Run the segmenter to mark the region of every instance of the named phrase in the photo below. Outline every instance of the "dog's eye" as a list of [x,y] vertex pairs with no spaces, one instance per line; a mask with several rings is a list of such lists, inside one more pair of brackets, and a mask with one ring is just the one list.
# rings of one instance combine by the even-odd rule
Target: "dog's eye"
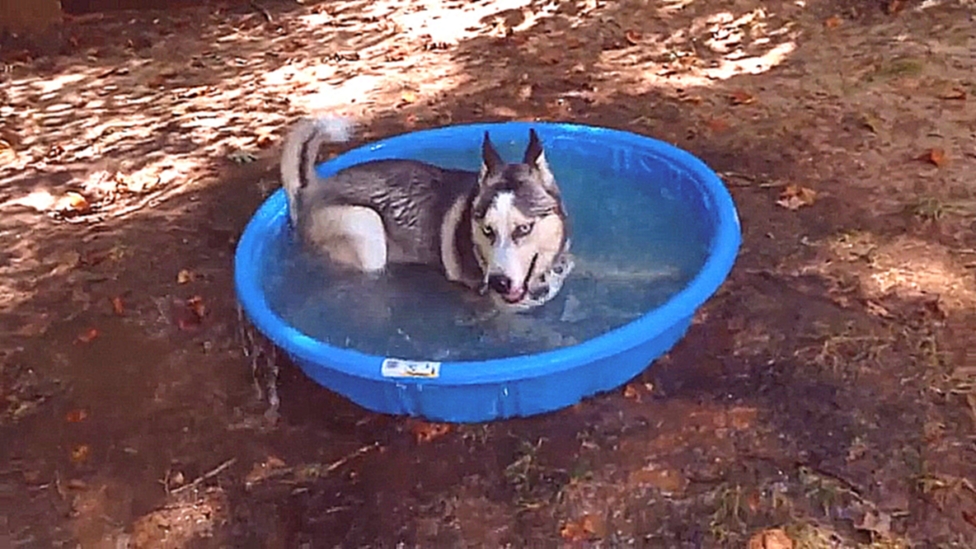
[[534,224],[530,223],[525,224],[517,225],[513,232],[513,238],[519,238],[523,237],[527,235],[533,230]]
[[495,237],[495,233],[491,226],[484,225],[483,227],[482,225],[482,231],[485,237],[493,241]]

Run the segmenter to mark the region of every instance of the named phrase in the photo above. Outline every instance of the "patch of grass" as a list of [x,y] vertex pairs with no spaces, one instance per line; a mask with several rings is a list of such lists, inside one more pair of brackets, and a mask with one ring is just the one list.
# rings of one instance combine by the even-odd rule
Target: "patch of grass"
[[923,73],[925,64],[922,59],[911,58],[905,57],[886,61],[877,66],[875,70],[866,75],[867,81],[872,81],[877,78],[883,79],[888,78],[892,78],[918,76]]
[[514,461],[507,466],[504,471],[504,476],[515,493],[515,504],[525,509],[536,509],[554,501],[564,487],[569,481],[570,475],[562,470],[545,467],[540,461],[538,454],[545,439],[540,439],[533,444],[525,441],[521,442]]
[[861,496],[850,487],[840,480],[821,474],[808,467],[800,467],[798,473],[799,479],[803,486],[805,496],[812,502],[816,503],[817,507],[827,516],[831,516],[831,510],[836,507],[847,507],[851,501],[861,501]]
[[905,540],[898,538],[875,540],[865,543],[861,543],[849,539],[828,526],[811,522],[798,522],[785,526],[785,530],[794,543],[794,549],[830,549],[845,548],[868,549],[908,549],[911,545]]
[[819,367],[836,375],[850,371],[854,368],[866,362],[878,362],[881,353],[891,347],[890,339],[885,337],[855,334],[850,328],[843,333],[830,333],[829,330],[819,336],[820,341],[815,344],[797,349],[794,354],[797,358],[808,360]]
[[961,199],[953,200],[930,196],[920,196],[914,201],[910,203],[906,206],[906,211],[911,215],[924,221],[938,221],[949,215],[954,216],[966,217],[976,215],[976,201]]
[[844,546],[842,537],[831,528],[824,526],[807,522],[802,522],[788,525],[784,528],[788,535],[794,542],[794,549],[833,549]]
[[950,497],[955,496],[960,497],[968,493],[971,496],[976,495],[976,486],[968,479],[950,475],[934,473],[922,475],[918,480],[918,487],[921,493],[930,497],[940,508],[944,508]]
[[723,485],[716,490],[715,497],[715,510],[711,516],[709,524],[709,530],[712,536],[720,543],[727,542],[744,535],[746,526],[745,513],[745,495],[742,485],[737,484],[733,485]]

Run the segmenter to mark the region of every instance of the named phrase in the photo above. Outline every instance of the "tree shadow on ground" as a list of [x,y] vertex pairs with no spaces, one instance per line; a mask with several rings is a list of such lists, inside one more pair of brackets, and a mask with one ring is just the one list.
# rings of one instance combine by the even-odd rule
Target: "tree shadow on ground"
[[[697,1],[669,11],[669,6],[530,3],[520,9],[476,14],[481,29],[445,51],[433,29],[410,30],[402,43],[384,35],[382,4],[364,20],[362,3],[322,4],[330,29],[299,26],[293,14],[316,15],[316,7],[273,11],[273,23],[297,28],[278,37],[259,14],[202,24],[196,11],[159,22],[180,29],[164,44],[184,47],[125,73],[86,77],[25,101],[36,110],[1,129],[29,135],[18,162],[37,163],[36,149],[60,144],[60,152],[19,179],[11,167],[2,172],[5,196],[16,198],[61,171],[88,171],[93,157],[132,163],[104,170],[122,186],[144,168],[157,175],[178,160],[193,161],[172,180],[92,200],[76,221],[106,218],[102,224],[58,224],[31,212],[5,215],[7,283],[4,316],[12,320],[0,377],[5,402],[2,483],[26,502],[7,516],[14,541],[37,545],[73,540],[87,545],[127,536],[139,546],[340,544],[344,545],[501,545],[588,538],[647,546],[740,546],[755,529],[786,524],[796,539],[862,539],[869,530],[936,546],[972,541],[967,521],[976,511],[964,482],[973,472],[960,445],[970,434],[964,327],[972,282],[951,251],[968,246],[963,215],[925,225],[899,211],[918,169],[908,160],[886,166],[868,153],[875,146],[900,159],[917,147],[916,110],[883,111],[868,129],[858,119],[866,94],[889,92],[927,66],[860,63],[837,80],[825,68],[838,50],[858,46],[868,55],[887,56],[898,25],[869,18],[834,40],[821,22],[836,11],[828,4],[754,3],[725,10]],[[666,139],[700,156],[728,180],[743,221],[744,245],[737,267],[676,349],[631,384],[630,392],[603,395],[545,417],[457,427],[438,438],[417,422],[371,414],[316,386],[282,359],[280,422],[268,424],[240,337],[230,269],[234,244],[252,211],[276,184],[273,149],[257,149],[259,135],[273,135],[294,115],[317,107],[301,94],[354,96],[343,84],[368,76],[381,93],[366,98],[360,140],[446,123],[535,117],[609,126]],[[871,285],[883,274],[906,269],[891,255],[906,243],[932,246],[922,265],[956,286],[941,302],[905,286],[938,287],[918,277],[902,285]],[[206,65],[190,75],[172,74],[132,96],[155,106],[87,105],[103,80],[124,90],[199,58]],[[718,76],[730,54],[714,51],[738,36],[748,60],[793,43],[781,64],[755,74]],[[815,205],[793,212],[774,205],[785,183],[813,185],[822,193]],[[30,127],[72,96],[90,116],[39,124],[52,131],[30,132]],[[115,142],[91,123],[125,121],[148,130]],[[294,66],[317,75],[307,82],[269,85],[267,75]],[[951,187],[972,162],[961,158],[936,178]],[[92,194],[71,172],[49,185],[57,196],[65,183]],[[236,150],[252,151],[258,160],[236,166],[225,155]],[[346,15],[371,29],[339,36]],[[935,23],[924,12],[907,26],[916,33]],[[58,60],[42,81],[76,70]],[[112,212],[143,200],[146,207],[113,219]],[[880,186],[871,173],[905,170]],[[889,533],[863,517],[892,520]],[[217,36],[243,35],[221,50]],[[323,58],[334,59],[325,73],[313,72]],[[190,301],[206,304],[202,322]],[[329,57],[354,50],[361,58]],[[952,123],[972,111],[949,114]]]

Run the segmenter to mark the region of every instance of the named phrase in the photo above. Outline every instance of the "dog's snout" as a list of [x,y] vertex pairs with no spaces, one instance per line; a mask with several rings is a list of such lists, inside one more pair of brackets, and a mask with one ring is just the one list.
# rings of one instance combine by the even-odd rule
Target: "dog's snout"
[[507,294],[510,292],[512,285],[511,279],[505,275],[499,274],[494,275],[490,275],[488,281],[488,285],[491,289],[500,294]]

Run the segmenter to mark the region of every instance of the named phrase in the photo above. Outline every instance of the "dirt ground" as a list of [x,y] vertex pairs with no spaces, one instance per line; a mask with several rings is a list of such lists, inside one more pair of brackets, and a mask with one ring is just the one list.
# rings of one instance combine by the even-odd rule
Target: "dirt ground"
[[[879,548],[976,547],[976,341],[976,224],[976,6],[960,1],[720,0],[480,0],[330,0],[216,4],[162,11],[70,17],[60,53],[44,54],[7,43],[0,53],[0,547],[620,547]],[[627,387],[544,417],[448,428],[369,413],[311,382],[240,322],[234,296],[231,264],[236,238],[259,203],[278,186],[274,163],[283,125],[303,113],[345,113],[359,122],[358,142],[451,122],[539,118],[617,127],[673,142],[703,159],[724,177],[741,212],[743,251],[726,285],[703,309],[685,340]]]

